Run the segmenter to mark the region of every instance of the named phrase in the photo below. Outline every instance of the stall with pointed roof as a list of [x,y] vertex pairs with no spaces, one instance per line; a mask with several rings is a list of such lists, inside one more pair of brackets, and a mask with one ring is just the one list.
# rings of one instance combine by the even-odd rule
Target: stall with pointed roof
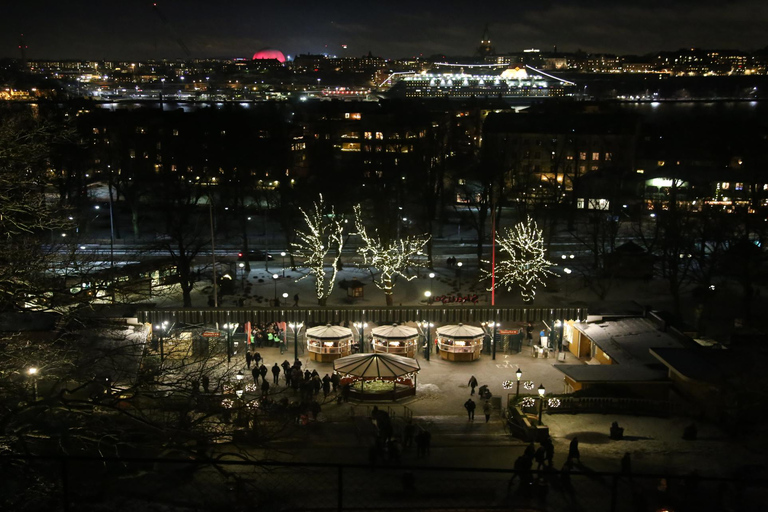
[[482,341],[485,333],[482,328],[459,323],[458,325],[449,325],[436,328],[436,339],[437,349],[439,354],[442,359],[453,361],[473,361],[480,358],[482,346]]
[[416,377],[420,369],[418,361],[414,359],[396,355],[383,353],[369,353],[365,354],[356,354],[334,360],[334,372],[340,375],[340,383],[342,387],[348,386],[350,398],[361,400],[392,400],[415,395],[416,387]]
[[310,328],[306,330],[307,349],[311,360],[321,362],[330,362],[342,357],[347,356],[351,353],[351,343],[353,338],[353,334],[351,329],[345,327],[333,325],[324,325]]
[[371,329],[373,349],[374,353],[387,353],[413,358],[415,353],[419,334],[417,329],[402,325],[394,324],[390,325],[382,326]]

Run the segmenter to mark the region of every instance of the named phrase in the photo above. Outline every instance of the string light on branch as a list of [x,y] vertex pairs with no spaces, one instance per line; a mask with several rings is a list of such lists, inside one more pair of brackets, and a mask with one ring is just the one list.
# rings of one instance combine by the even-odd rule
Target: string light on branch
[[547,404],[548,408],[556,408],[560,407],[561,403],[559,399],[557,398],[549,398]]
[[521,406],[524,408],[530,408],[534,407],[536,402],[534,398],[530,397],[526,397],[521,400]]
[[[512,228],[506,228],[500,233],[495,233],[496,241],[503,256],[495,265],[495,286],[504,287],[509,291],[516,287],[520,288],[520,293],[525,300],[533,300],[538,286],[546,286],[544,279],[548,276],[558,276],[549,269],[553,264],[545,258],[546,252],[543,236],[535,221],[529,215],[525,222],[520,222]],[[491,278],[492,272],[485,269],[481,269],[484,278]],[[489,261],[482,261],[489,266]]]
[[534,382],[529,380],[523,382],[523,386],[525,390],[529,390],[529,391],[534,389]]
[[255,384],[251,383],[247,384],[246,383],[245,390],[247,392],[255,392],[257,391],[257,387]]
[[507,380],[502,383],[502,385],[503,389],[507,390],[512,389],[514,389],[517,383],[510,380]]
[[221,403],[222,407],[223,407],[226,409],[230,409],[232,408],[234,403],[233,400],[229,399],[223,399]]

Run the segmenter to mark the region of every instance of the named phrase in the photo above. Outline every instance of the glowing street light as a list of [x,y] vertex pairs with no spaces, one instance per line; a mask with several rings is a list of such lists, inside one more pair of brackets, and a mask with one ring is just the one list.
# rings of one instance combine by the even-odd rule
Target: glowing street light
[[516,398],[519,398],[519,391],[521,378],[523,373],[519,367],[515,374],[517,379],[516,390]]
[[274,284],[274,299],[273,306],[276,307],[278,306],[277,291],[277,280],[279,279],[279,275],[275,273],[272,276]]
[[27,368],[27,372],[33,380],[33,397],[34,401],[37,401],[38,395],[37,376],[38,372],[38,368],[34,367]]
[[546,392],[545,388],[542,383],[538,389],[538,393],[540,397],[539,410],[538,421],[539,419],[539,425],[542,425],[542,417],[543,405],[545,393]]
[[282,275],[284,279],[285,277],[285,258],[287,254],[284,250],[283,252],[280,253],[282,260],[282,265],[283,269],[282,270]]

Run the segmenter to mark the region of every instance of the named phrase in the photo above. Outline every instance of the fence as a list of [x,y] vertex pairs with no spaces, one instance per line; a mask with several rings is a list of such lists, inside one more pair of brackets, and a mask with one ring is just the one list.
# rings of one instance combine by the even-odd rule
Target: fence
[[667,417],[674,411],[671,402],[644,399],[600,397],[586,397],[582,398],[572,397],[559,397],[560,405],[557,407],[547,408],[547,414],[570,413],[609,413],[628,414]]
[[3,487],[7,490],[0,497],[0,509],[21,512],[44,510],[48,512],[93,511],[128,512],[161,511],[180,512],[222,510],[233,512],[248,510],[271,511],[340,511],[405,510],[413,511],[458,510],[502,510],[640,512],[664,510],[686,511],[760,510],[768,496],[766,480],[704,478],[693,475],[677,476],[656,474],[632,475],[592,472],[577,465],[572,471],[542,470],[516,473],[509,470],[398,466],[396,461],[381,461],[373,465],[344,465],[212,460],[119,458],[37,458],[3,457],[1,461]]

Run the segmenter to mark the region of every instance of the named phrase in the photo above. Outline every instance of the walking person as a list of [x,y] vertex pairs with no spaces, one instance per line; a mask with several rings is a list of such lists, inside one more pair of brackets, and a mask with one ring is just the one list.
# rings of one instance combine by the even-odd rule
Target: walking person
[[474,420],[474,413],[476,406],[475,402],[470,398],[464,403],[464,406],[468,413],[468,421],[470,421]]
[[475,391],[475,389],[478,385],[478,382],[474,375],[472,375],[469,380],[468,382],[468,386],[471,387],[471,395],[474,395]]
[[322,381],[322,388],[324,395],[324,397],[326,400],[331,391],[331,385],[330,378],[326,375]]
[[546,453],[545,458],[547,462],[548,468],[552,468],[553,464],[554,450],[555,450],[553,441],[552,441],[551,437],[547,437],[543,443]]
[[251,371],[253,376],[254,384],[257,385],[258,385],[259,377],[259,368],[256,366],[255,365]]
[[262,363],[260,367],[259,368],[259,373],[262,379],[262,380],[266,380],[266,376],[268,372],[268,370],[266,366]]
[[262,394],[262,399],[266,399],[268,397],[268,393],[270,386],[269,382],[265,379],[264,378],[261,386]]
[[290,363],[289,363],[286,358],[281,365],[286,376],[286,379],[289,374],[291,369],[291,367]]
[[257,367],[259,366],[262,359],[262,358],[261,354],[257,351],[253,353],[252,359],[253,361]]
[[534,455],[534,459],[537,464],[537,471],[541,470],[545,466],[546,456],[546,448],[542,443],[536,451]]
[[294,302],[293,307],[298,307],[299,305],[299,295],[297,294],[295,294],[293,298]]
[[251,368],[252,356],[250,352],[251,351],[246,351],[245,357],[246,359],[247,368],[249,369]]
[[277,385],[281,370],[277,362],[276,362],[272,368],[271,371],[273,375],[273,384]]
[[332,390],[335,394],[337,392],[340,381],[340,376],[336,373],[330,376],[331,380]]
[[492,408],[491,404],[489,400],[486,400],[483,405],[483,412],[485,416],[485,422],[488,423],[490,419]]
[[626,452],[621,460],[621,473],[629,477],[631,474],[631,456],[629,452]]
[[575,460],[580,464],[580,458],[578,437],[574,437],[570,443],[569,447],[568,460],[572,462]]

